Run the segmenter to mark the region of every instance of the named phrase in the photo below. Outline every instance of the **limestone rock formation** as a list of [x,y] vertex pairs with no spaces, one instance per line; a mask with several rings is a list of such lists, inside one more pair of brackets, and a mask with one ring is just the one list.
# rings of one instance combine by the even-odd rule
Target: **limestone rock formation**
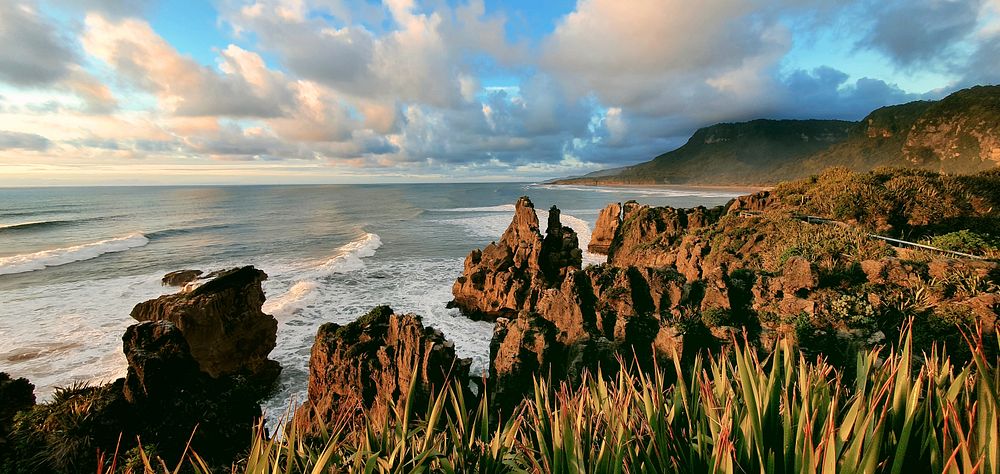
[[559,285],[568,271],[581,268],[582,254],[579,248],[576,233],[570,228],[561,225],[557,208],[550,211],[545,239],[539,232],[538,219],[532,202],[525,196],[516,201],[514,218],[498,242],[491,243],[481,250],[473,250],[466,259],[462,276],[457,279],[452,290],[454,298],[450,306],[459,308],[470,318],[492,320],[502,316],[512,316],[523,310],[534,307],[544,290]]
[[456,357],[454,343],[446,339],[440,331],[423,325],[420,317],[412,314],[397,315],[387,306],[379,306],[357,320],[344,326],[329,322],[321,326],[312,349],[309,369],[308,400],[295,414],[295,423],[314,433],[321,426],[339,419],[351,419],[364,406],[373,417],[383,415],[391,403],[403,403],[412,386],[415,406],[422,406],[425,401],[452,381],[459,381],[462,386],[467,386],[470,361]]
[[672,251],[689,231],[705,227],[717,221],[723,214],[722,206],[710,209],[702,207],[687,209],[677,209],[669,207],[654,208],[626,203],[624,217],[609,248],[608,255],[608,264],[625,267],[630,266],[660,268],[672,266],[676,260],[676,255]]
[[621,221],[622,207],[621,203],[613,203],[601,210],[592,233],[591,241],[588,245],[588,251],[595,254],[607,255],[609,249],[615,234]]
[[214,377],[239,373],[249,375],[266,385],[276,379],[280,368],[276,362],[266,359],[276,342],[277,320],[261,311],[265,297],[260,283],[268,276],[251,265],[210,274],[187,285],[183,291],[140,303],[132,309],[131,316],[138,321],[170,321],[178,327],[186,340],[192,354],[202,370]]
[[553,373],[560,374],[565,364],[565,357],[562,347],[556,340],[558,330],[552,322],[535,314],[524,313],[512,319],[498,317],[490,347],[489,382],[493,400],[503,412],[509,414],[511,409],[527,394],[533,390],[533,378],[540,375],[548,376]]

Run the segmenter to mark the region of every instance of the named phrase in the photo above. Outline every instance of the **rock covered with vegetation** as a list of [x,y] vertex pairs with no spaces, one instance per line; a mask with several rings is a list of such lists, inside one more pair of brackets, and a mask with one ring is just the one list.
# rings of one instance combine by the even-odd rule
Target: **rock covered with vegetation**
[[276,345],[277,322],[274,317],[263,313],[261,309],[265,298],[261,283],[267,276],[264,272],[250,266],[211,273],[188,282],[183,291],[140,303],[133,308],[131,316],[138,321],[152,321],[165,320],[174,323],[184,335],[192,354],[202,370],[215,377],[239,374],[256,379],[263,387],[271,384],[277,377],[281,366],[266,357]]
[[196,446],[200,456],[213,465],[227,465],[238,453],[247,448],[248,436],[261,413],[257,388],[236,377],[215,378],[201,371],[190,351],[183,335],[174,324],[165,320],[131,325],[123,337],[123,349],[128,363],[127,376],[105,385],[79,385],[58,389],[51,400],[22,411],[15,418],[9,438],[9,456],[3,461],[0,472],[44,472],[69,473],[93,470],[101,458],[124,467],[138,467],[143,455],[156,455],[171,463],[178,463],[187,445]]
[[[561,283],[548,286],[516,308],[520,311],[498,320],[491,348],[491,386],[496,399],[507,401],[516,393],[529,393],[537,373],[549,374],[553,381],[577,382],[584,371],[614,374],[623,360],[645,366],[673,359],[687,364],[700,351],[728,343],[731,333],[745,331],[751,344],[766,346],[779,339],[794,341],[806,354],[823,354],[836,364],[848,364],[857,351],[897,338],[906,322],[913,319],[914,345],[923,352],[935,341],[947,343],[958,361],[967,356],[962,334],[978,325],[986,334],[987,350],[995,350],[993,332],[1000,309],[1000,267],[988,259],[963,258],[894,247],[869,233],[934,242],[975,243],[978,255],[995,256],[987,230],[998,228],[1000,174],[991,171],[969,176],[949,176],[918,170],[879,170],[863,174],[835,168],[819,176],[739,198],[724,207],[684,209],[645,206],[632,202],[607,206],[593,235],[601,247],[611,234],[607,264],[566,272]],[[807,214],[837,220],[832,225],[807,221]],[[486,270],[480,279],[490,281],[494,277]],[[523,210],[510,226],[526,218]]]
[[355,416],[364,410],[381,416],[385,412],[403,409],[402,405],[409,396],[418,403],[425,403],[437,391],[448,387],[451,381],[458,381],[461,388],[468,385],[470,360],[457,358],[454,346],[440,331],[423,325],[420,317],[412,314],[395,315],[389,306],[379,306],[355,321],[343,326],[328,322],[319,328],[312,350],[309,365],[308,400],[295,413],[295,422],[307,432],[316,434],[337,424],[356,422]]

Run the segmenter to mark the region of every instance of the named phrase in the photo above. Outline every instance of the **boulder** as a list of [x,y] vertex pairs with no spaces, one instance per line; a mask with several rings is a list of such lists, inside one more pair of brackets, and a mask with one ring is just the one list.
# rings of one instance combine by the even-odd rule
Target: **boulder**
[[181,270],[168,273],[161,280],[163,286],[185,287],[184,286],[193,281],[204,273],[200,270]]
[[710,209],[699,207],[688,209],[678,209],[670,207],[656,207],[642,206],[632,203],[626,203],[624,219],[619,226],[608,251],[608,263],[618,266],[632,266],[654,268],[661,268],[673,265],[678,258],[674,251],[686,235],[693,230],[703,228],[716,222],[724,214],[721,206]]
[[261,416],[258,390],[238,376],[224,376],[216,378],[202,371],[190,350],[185,336],[174,323],[163,320],[138,323],[129,327],[123,337],[123,349],[128,366],[121,392],[127,404],[125,413],[137,435],[145,442],[155,443],[169,459],[179,456],[197,426],[192,445],[205,458],[225,462],[247,447],[246,435]]
[[774,204],[774,198],[769,191],[764,190],[749,195],[739,196],[728,205],[727,213],[738,213],[742,211],[753,213],[762,213]]
[[266,357],[276,344],[277,320],[261,311],[265,296],[260,283],[267,278],[266,273],[250,266],[213,273],[189,283],[183,291],[140,303],[132,309],[131,316],[138,321],[170,321],[180,330],[201,370],[214,377],[236,374],[247,375],[267,386],[276,379],[281,366]]
[[360,414],[363,406],[374,419],[384,415],[392,406],[405,403],[408,395],[413,397],[415,406],[424,406],[425,402],[453,381],[458,381],[461,387],[468,387],[470,360],[457,358],[453,342],[447,340],[440,331],[423,325],[420,317],[412,314],[397,315],[387,306],[380,306],[355,321],[343,326],[333,323],[326,323],[319,328],[311,353],[309,365],[308,399],[295,413],[295,423],[310,433],[318,433],[322,426],[338,420],[351,420]]
[[797,293],[804,290],[809,291],[815,289],[818,285],[819,280],[818,275],[812,264],[805,258],[798,256],[791,256],[785,263],[782,272],[782,282],[784,293]]

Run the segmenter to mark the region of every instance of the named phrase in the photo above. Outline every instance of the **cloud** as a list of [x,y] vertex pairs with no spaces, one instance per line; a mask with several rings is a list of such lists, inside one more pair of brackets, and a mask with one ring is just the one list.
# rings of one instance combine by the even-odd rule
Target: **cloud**
[[[483,0],[385,0],[381,3],[340,0],[220,0],[217,23],[233,44],[212,46],[216,63],[207,65],[185,55],[156,32],[147,17],[155,0],[49,0],[40,11],[32,0],[21,1],[0,13],[0,40],[18,47],[0,48],[0,81],[5,83],[0,129],[45,140],[47,154],[89,159],[224,160],[251,169],[281,160],[340,170],[371,170],[379,175],[548,177],[640,162],[683,144],[696,128],[714,123],[762,118],[832,118],[856,120],[879,106],[941,96],[961,86],[1000,80],[996,58],[1000,52],[1000,0],[924,0],[906,1],[752,0],[580,0],[538,37],[524,38],[506,19],[519,13],[486,7]],[[820,48],[832,38],[874,64],[870,73],[860,74]],[[936,84],[933,91],[916,90],[906,76],[914,72]],[[816,49],[820,57],[804,61],[794,53]]]
[[50,140],[40,135],[29,133],[25,133],[5,131],[0,130],[0,150],[46,151],[51,145]]
[[104,15],[112,17],[134,16],[138,16],[148,11],[159,0],[47,0],[51,3],[57,6],[80,12],[100,12]]
[[146,22],[134,19],[112,21],[98,14],[89,14],[86,19],[86,32],[81,40],[87,52],[110,65],[122,77],[138,87],[155,95],[164,109],[171,114],[190,116],[272,117],[283,115],[290,105],[292,93],[281,73],[267,69],[259,55],[232,45],[221,52],[219,71],[200,65],[192,59],[181,55],[168,43],[155,33]]
[[432,11],[420,8],[413,1],[397,0],[386,1],[384,7],[387,14],[383,20],[394,25],[390,30],[380,35],[360,23],[337,26],[350,9],[341,2],[285,0],[259,0],[248,3],[230,4],[223,14],[237,32],[252,32],[260,41],[262,48],[277,53],[284,65],[297,76],[323,84],[345,95],[373,100],[392,100],[402,102],[417,102],[438,107],[458,106],[469,98],[469,66],[466,62],[469,56],[484,54],[503,63],[513,63],[525,53],[518,47],[505,42],[504,17],[487,17],[482,0],[472,0],[453,9],[443,5]]
[[903,67],[932,63],[936,60],[948,59],[960,42],[970,36],[976,30],[984,0],[890,0],[873,2],[871,8],[865,15],[874,18],[870,31],[859,41],[860,46],[881,51],[897,64]]
[[69,76],[77,60],[76,55],[70,46],[68,40],[60,35],[57,27],[39,14],[33,5],[25,3],[6,5],[0,12],[0,44],[4,44],[0,51],[0,80],[18,86],[39,87],[53,84]]
[[700,99],[722,95],[754,93],[746,89],[790,48],[789,37],[773,12],[753,2],[742,0],[715,0],[694,4],[679,0],[638,0],[630,2],[611,0],[580,0],[575,11],[565,16],[544,43],[541,53],[541,64],[546,70],[562,80],[564,86],[580,95],[595,93],[604,105],[660,114],[666,111],[681,111],[690,103],[704,104]]

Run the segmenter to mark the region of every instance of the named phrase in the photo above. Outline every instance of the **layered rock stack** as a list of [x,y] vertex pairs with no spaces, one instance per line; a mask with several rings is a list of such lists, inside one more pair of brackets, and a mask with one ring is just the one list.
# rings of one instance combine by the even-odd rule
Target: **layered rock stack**
[[[530,200],[523,196],[517,203],[513,220],[499,241],[469,255],[463,275],[453,285],[454,304],[469,316],[495,319],[497,323],[491,345],[490,386],[494,400],[507,410],[531,390],[533,377],[546,374],[556,381],[575,381],[586,370],[613,373],[618,369],[618,356],[627,361],[638,360],[650,365],[654,357],[670,357],[680,353],[682,336],[670,327],[668,320],[679,313],[690,293],[676,272],[624,267],[597,266],[581,270],[582,253],[575,232],[560,224],[560,210],[554,207],[550,209],[544,240],[538,230],[538,221]],[[595,232],[600,246],[614,247],[608,236],[616,238],[621,234],[623,219],[627,226],[650,221],[654,229],[668,232],[656,219],[639,217],[649,208],[630,202],[623,205],[611,205],[602,212],[602,224]],[[704,210],[695,210],[689,220],[700,226],[707,220]],[[688,214],[682,214],[683,226],[689,222]]]
[[512,316],[523,310],[533,308],[544,290],[560,285],[567,272],[582,267],[582,253],[579,248],[576,234],[571,228],[561,226],[558,209],[551,210],[544,240],[539,230],[539,222],[532,203],[528,197],[521,197],[516,204],[513,219],[498,242],[491,243],[483,249],[472,251],[466,259],[462,276],[458,278],[453,286],[453,300],[449,306],[460,308],[469,318],[492,320],[502,316]]
[[275,380],[280,370],[279,364],[266,358],[276,343],[277,322],[275,318],[260,311],[266,297],[260,284],[268,277],[264,272],[250,266],[211,273],[197,279],[194,271],[185,271],[182,279],[178,273],[166,275],[164,281],[173,276],[171,280],[186,281],[185,289],[178,293],[164,296],[137,304],[130,314],[136,321],[170,321],[180,330],[201,370],[214,377],[238,374],[251,377],[264,386]]
[[595,254],[607,255],[611,244],[617,230],[621,222],[622,210],[622,205],[619,203],[612,203],[600,211],[596,224],[593,230],[591,240],[588,245],[588,251]]
[[468,385],[470,360],[457,358],[453,342],[447,340],[440,331],[423,325],[420,317],[412,314],[395,315],[389,306],[380,306],[346,326],[328,322],[320,327],[311,352],[307,402],[295,413],[295,422],[309,433],[319,432],[323,426],[339,422],[350,422],[365,409],[367,414],[375,419],[385,415],[392,404],[401,405],[411,396],[415,406],[424,406],[425,402],[454,381],[462,388]]

